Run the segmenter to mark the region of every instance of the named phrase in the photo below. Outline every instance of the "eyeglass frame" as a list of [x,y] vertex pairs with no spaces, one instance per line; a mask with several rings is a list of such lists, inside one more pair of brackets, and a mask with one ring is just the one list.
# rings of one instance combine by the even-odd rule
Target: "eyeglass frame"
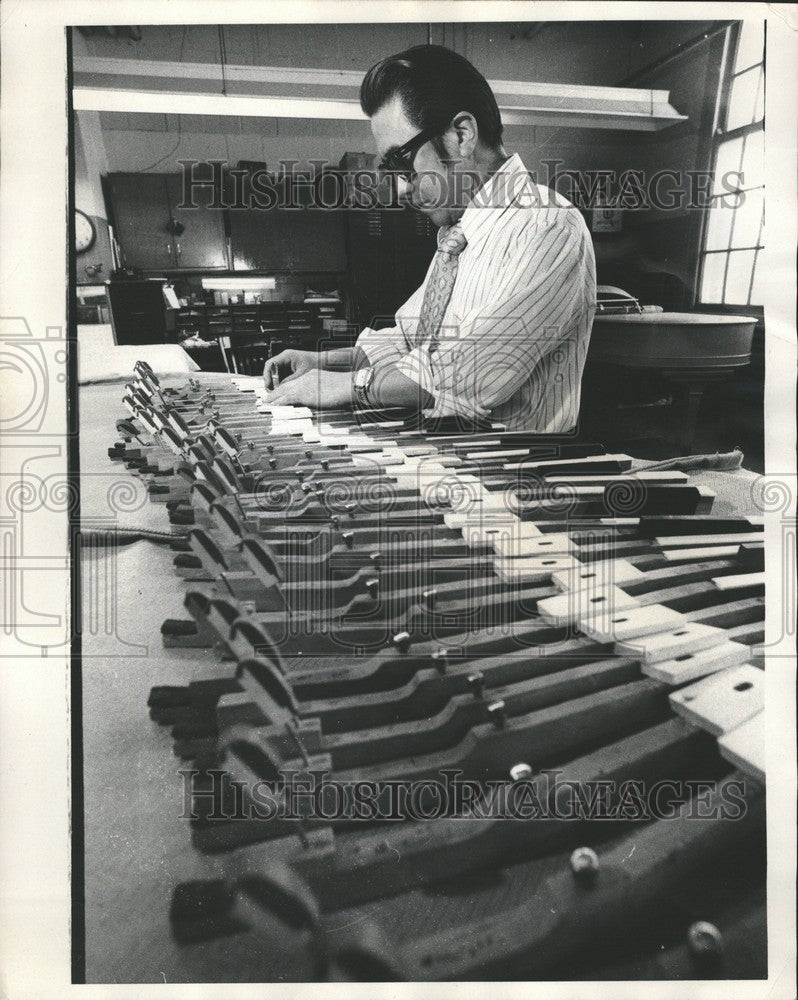
[[426,129],[421,131],[401,145],[388,150],[377,169],[380,173],[400,175],[405,181],[410,182],[415,173],[413,164],[416,154],[425,143],[438,136],[442,135],[445,129]]

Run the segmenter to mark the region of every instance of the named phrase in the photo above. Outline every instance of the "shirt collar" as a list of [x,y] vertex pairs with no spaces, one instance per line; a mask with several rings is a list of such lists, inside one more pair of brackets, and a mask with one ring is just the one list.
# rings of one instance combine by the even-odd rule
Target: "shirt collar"
[[[517,200],[522,190],[532,182],[519,154],[513,153],[473,196],[460,219],[462,231],[469,243],[473,242],[486,217],[486,209],[497,209],[501,212],[512,206]],[[491,212],[490,219],[499,217]]]

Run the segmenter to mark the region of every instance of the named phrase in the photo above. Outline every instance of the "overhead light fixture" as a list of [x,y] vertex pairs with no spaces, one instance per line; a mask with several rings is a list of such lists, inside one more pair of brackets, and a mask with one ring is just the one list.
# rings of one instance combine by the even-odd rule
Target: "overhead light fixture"
[[214,291],[257,291],[274,290],[276,286],[276,278],[270,277],[202,277],[201,282],[203,290]]
[[155,113],[160,114],[194,114],[276,118],[318,118],[349,120],[366,119],[359,106],[350,102],[212,94],[171,93],[160,91],[138,91],[123,89],[75,88],[73,92],[73,108],[78,110]]
[[[224,65],[225,94],[219,92],[223,68],[217,64],[177,63],[164,61],[79,57],[75,63],[74,108],[80,110],[174,114],[195,114],[255,117],[366,121],[358,100],[362,73],[347,70]],[[489,80],[506,125],[556,126],[654,131],[687,120],[669,104],[669,91],[638,88],[589,86],[506,80]],[[162,82],[164,89],[139,89],[143,78],[156,86]],[[183,83],[194,91],[179,90]],[[198,84],[208,88],[197,92]],[[234,86],[240,93],[229,93]]]

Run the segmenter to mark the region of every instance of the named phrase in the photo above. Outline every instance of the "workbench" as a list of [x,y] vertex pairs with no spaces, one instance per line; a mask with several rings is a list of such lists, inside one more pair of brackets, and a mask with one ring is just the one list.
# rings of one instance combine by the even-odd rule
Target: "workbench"
[[[291,932],[265,915],[260,937],[273,935],[273,946],[265,950],[254,935],[240,934],[200,944],[177,945],[170,934],[169,907],[173,887],[188,880],[220,877],[222,858],[202,854],[191,846],[188,821],[179,819],[184,805],[184,787],[169,731],[149,719],[147,700],[151,687],[219,677],[224,673],[215,650],[163,649],[159,630],[164,619],[187,617],[182,605],[184,587],[174,574],[169,546],[141,540],[118,546],[82,547],[84,629],[82,670],[82,704],[85,847],[86,981],[90,983],[146,983],[314,980],[314,965],[302,931]],[[111,464],[106,451],[116,438],[115,420],[123,415],[121,382],[83,386],[79,389],[82,524],[85,530],[132,526],[169,532],[165,506],[149,502],[141,483],[122,466]],[[376,915],[398,935],[411,922],[442,926],[460,912],[506,904],[510,895],[531,893],[551,862],[548,858],[517,867],[511,884],[489,884],[439,888],[432,894],[415,893],[338,912],[324,918],[328,934]],[[717,492],[716,511],[722,514],[757,515],[751,493],[756,475],[742,470],[735,473],[699,473],[694,480]],[[228,377],[203,375],[203,381],[221,385]],[[269,843],[246,849],[264,858]],[[111,509],[109,495],[121,509]]]

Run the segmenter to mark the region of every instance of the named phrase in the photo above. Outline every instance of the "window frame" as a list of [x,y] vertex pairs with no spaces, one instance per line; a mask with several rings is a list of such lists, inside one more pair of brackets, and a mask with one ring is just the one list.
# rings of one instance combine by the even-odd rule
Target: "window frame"
[[[711,146],[711,170],[716,171],[720,147],[726,143],[762,131],[764,140],[766,116],[764,112],[761,119],[727,130],[721,130],[721,123],[727,119],[734,82],[738,77],[761,66],[763,88],[765,84],[767,34],[767,23],[763,20],[763,48],[761,60],[738,69],[734,68],[743,21],[736,21],[728,26],[722,62],[721,79],[712,129]],[[733,217],[725,247],[706,249],[711,208],[716,201],[723,197],[728,197],[729,191],[711,197],[703,213],[700,237],[696,289],[696,308],[703,310],[721,310],[730,312],[744,309],[762,315],[764,311],[764,304],[717,302],[705,302],[702,298],[702,290],[705,262],[708,256],[722,253],[726,255],[723,286],[723,294],[725,298],[729,266],[732,253],[754,251],[755,255],[749,283],[747,299],[751,296],[760,253],[764,248],[762,223],[757,241],[751,246],[732,247],[730,243],[733,238],[735,221]],[[761,183],[737,188],[740,193],[765,189],[764,177]],[[741,167],[745,156],[745,140],[741,156]]]

